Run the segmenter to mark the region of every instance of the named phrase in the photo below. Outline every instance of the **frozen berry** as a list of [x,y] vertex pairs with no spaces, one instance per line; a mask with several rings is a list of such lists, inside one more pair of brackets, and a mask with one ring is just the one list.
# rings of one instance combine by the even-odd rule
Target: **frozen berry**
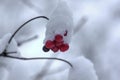
[[55,40],[55,46],[60,47],[62,44],[63,46],[64,41],[60,42],[56,42]]
[[59,48],[57,47],[53,47],[51,50],[54,52],[58,52],[59,50]]
[[50,49],[54,47],[55,46],[53,41],[49,40],[48,40],[45,45],[46,48]]
[[45,52],[47,52],[51,49],[49,49],[44,46],[43,47],[43,51]]
[[64,41],[63,40],[63,36],[59,34],[58,33],[55,37],[55,41],[60,42]]
[[60,51],[63,52],[67,51],[69,49],[69,45],[68,44],[64,44],[60,47]]

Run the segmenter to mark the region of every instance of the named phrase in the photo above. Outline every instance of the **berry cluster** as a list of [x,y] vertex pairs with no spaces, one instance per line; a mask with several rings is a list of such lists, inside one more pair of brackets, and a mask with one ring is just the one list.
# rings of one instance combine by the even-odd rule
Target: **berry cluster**
[[[57,34],[52,42],[51,40],[46,41],[44,48],[43,46],[43,51],[48,52],[50,49],[54,52],[58,52],[60,50],[62,52],[64,52],[68,50],[69,49],[69,45],[66,43],[64,43],[63,36],[59,34]],[[65,35],[64,34],[64,36],[65,36]]]

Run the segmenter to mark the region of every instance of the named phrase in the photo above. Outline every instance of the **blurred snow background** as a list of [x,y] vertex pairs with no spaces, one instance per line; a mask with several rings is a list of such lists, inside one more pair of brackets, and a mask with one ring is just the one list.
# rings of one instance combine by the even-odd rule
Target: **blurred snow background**
[[[74,23],[75,27],[76,25],[79,26],[79,23],[82,17],[86,17],[87,21],[75,35],[73,35],[71,42],[69,51],[65,53],[57,53],[55,54],[51,52],[47,53],[42,52],[43,41],[45,37],[45,27],[47,23],[47,21],[43,19],[39,19],[34,21],[30,23],[16,35],[15,39],[19,43],[32,37],[38,35],[38,38],[34,40],[28,42],[18,47],[20,52],[21,52],[21,56],[26,57],[34,57],[38,56],[45,57],[57,57],[65,59],[71,62],[75,68],[71,69],[68,65],[62,62],[58,61],[45,60],[29,61],[24,62],[26,61],[12,60],[14,59],[7,60],[2,58],[0,64],[0,79],[3,80],[98,80],[111,80],[119,80],[120,78],[120,58],[119,60],[120,52],[119,48],[120,46],[120,22],[119,24],[120,18],[120,7],[119,9],[120,1],[118,0],[64,0],[68,3],[71,10],[73,14]],[[22,24],[29,19],[34,17],[36,16],[43,15],[49,17],[56,7],[59,1],[57,0],[0,0],[0,38],[1,38],[8,33],[12,33]],[[3,60],[8,61],[10,61],[9,65],[7,62],[7,66],[8,67],[4,66]]]

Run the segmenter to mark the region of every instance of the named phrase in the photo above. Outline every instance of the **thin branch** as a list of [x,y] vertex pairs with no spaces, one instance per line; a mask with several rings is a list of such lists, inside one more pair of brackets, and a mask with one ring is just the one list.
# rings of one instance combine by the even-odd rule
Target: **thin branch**
[[68,61],[63,59],[51,57],[52,58],[48,57],[41,57],[29,58],[17,57],[12,56],[8,55],[5,56],[1,55],[0,56],[0,57],[4,57],[13,59],[24,60],[47,60],[45,59],[51,60],[55,60],[62,61],[66,63],[71,67],[73,68],[73,65]]
[[29,20],[24,23],[13,33],[8,42],[8,44],[5,49],[5,51],[4,49],[2,55],[7,55],[6,51],[7,53],[7,50],[6,50],[13,38],[17,33],[18,32],[27,24],[32,21],[36,19],[43,18],[47,20],[48,20],[50,19],[45,16],[38,16],[36,17],[35,17]]
[[50,19],[44,16],[37,16],[39,17],[35,17],[27,21],[18,28],[13,34],[10,39],[8,43],[10,43],[13,38],[19,30],[23,28],[26,24],[34,20],[39,18],[43,18],[47,20],[48,20]]
[[14,52],[5,52],[8,54],[14,54],[18,52],[16,51],[12,51]]

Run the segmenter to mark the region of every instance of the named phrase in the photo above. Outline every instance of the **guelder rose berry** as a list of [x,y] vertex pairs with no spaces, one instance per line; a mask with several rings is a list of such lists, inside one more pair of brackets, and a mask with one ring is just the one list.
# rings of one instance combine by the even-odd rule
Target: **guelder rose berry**
[[44,48],[43,46],[43,51],[46,52],[50,51],[49,50],[49,49],[53,51],[54,52],[58,52],[60,50],[62,52],[64,52],[68,50],[69,49],[69,45],[68,44],[64,44],[64,36],[67,36],[67,30],[66,30],[63,36],[60,34],[56,34],[54,37],[53,41],[49,40],[46,41],[45,46]]
[[64,41],[63,40],[63,36],[59,34],[58,33],[55,37],[55,41],[60,42]]
[[45,45],[46,48],[50,49],[54,47],[55,46],[53,41],[49,40],[48,40]]
[[60,47],[62,44],[63,46],[64,41],[60,42],[56,42],[55,40],[55,46]]
[[44,46],[43,47],[43,51],[45,52],[47,52],[51,49],[49,49]]
[[58,52],[60,50],[62,52],[64,52],[68,50],[69,49],[69,45],[64,43],[64,41],[63,36],[65,36],[67,35],[67,32],[65,32],[65,33],[62,37],[62,35],[59,34],[55,35],[55,36],[53,41],[49,40],[47,40],[44,47],[43,46],[43,51],[46,52],[48,52],[50,49],[54,52]]
[[[64,52],[68,50],[69,49],[69,45],[64,43],[70,43],[72,37],[73,31],[74,30],[73,27],[74,26],[73,21],[73,17],[71,16],[73,16],[72,12],[71,12],[69,7],[66,2],[60,0],[57,6],[56,7],[56,8],[52,13],[50,17],[50,19],[47,24],[46,27],[45,37],[44,42],[47,40],[53,40],[55,47],[57,47],[60,51]],[[52,49],[51,46],[50,49]]]
[[58,52],[59,50],[59,48],[57,47],[53,47],[51,50],[54,52]]
[[60,47],[60,51],[63,52],[67,51],[69,49],[69,45],[68,44],[64,44]]

